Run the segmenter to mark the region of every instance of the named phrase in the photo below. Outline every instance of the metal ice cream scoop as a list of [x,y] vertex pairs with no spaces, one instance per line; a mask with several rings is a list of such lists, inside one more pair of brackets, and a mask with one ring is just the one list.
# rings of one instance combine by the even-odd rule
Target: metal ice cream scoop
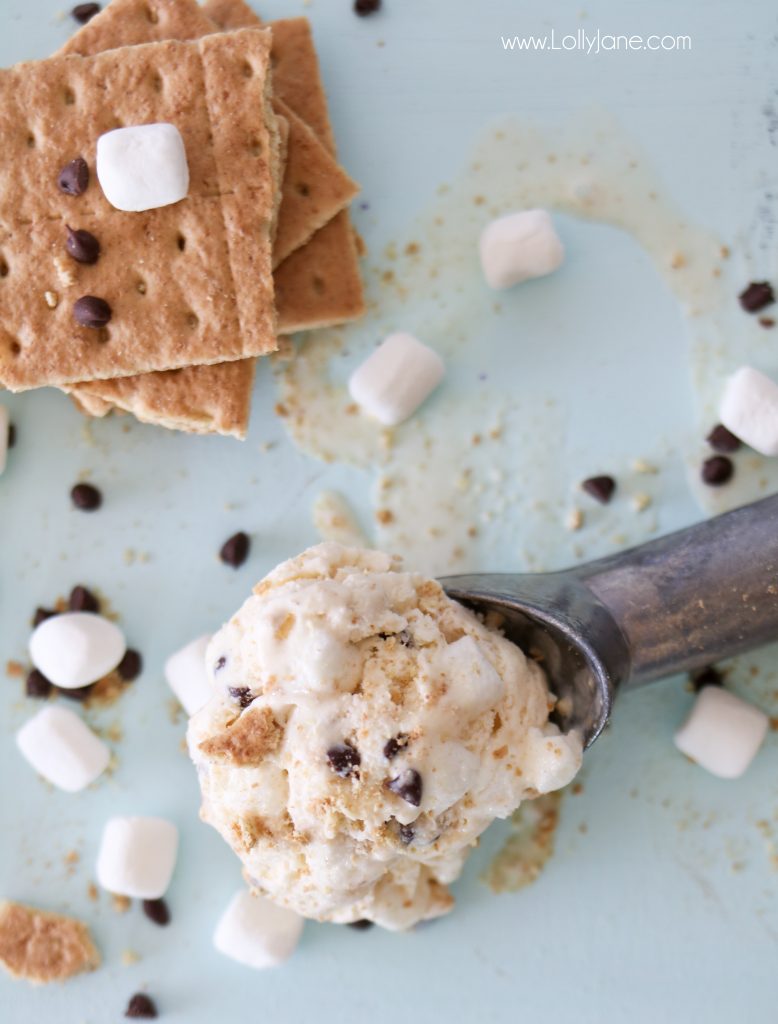
[[506,636],[541,660],[558,701],[557,716],[562,729],[580,728],[587,746],[597,738],[608,720],[616,691],[710,664],[778,638],[778,494],[627,551],[560,572],[533,575],[479,574],[447,577],[440,581],[451,597],[482,612],[497,611],[503,616]]

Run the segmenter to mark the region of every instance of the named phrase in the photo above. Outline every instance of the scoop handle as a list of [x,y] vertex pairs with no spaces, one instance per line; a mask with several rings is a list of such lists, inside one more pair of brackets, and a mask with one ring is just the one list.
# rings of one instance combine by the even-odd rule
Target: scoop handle
[[626,639],[630,663],[625,685],[634,686],[683,671],[693,670],[778,639],[778,494],[637,547],[571,571],[605,606]]

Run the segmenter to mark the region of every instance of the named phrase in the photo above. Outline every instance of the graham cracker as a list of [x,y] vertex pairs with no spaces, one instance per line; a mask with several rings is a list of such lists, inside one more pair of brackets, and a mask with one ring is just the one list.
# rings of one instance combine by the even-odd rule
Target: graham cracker
[[[0,382],[13,390],[219,362],[275,350],[270,232],[274,197],[272,163],[278,159],[278,134],[268,100],[269,32],[254,29],[187,42],[154,43],[87,57],[64,56],[0,71],[0,133],[4,140],[4,158],[0,166],[0,285],[5,291],[0,308]],[[56,189],[58,170],[76,154],[91,159],[98,136],[119,124],[174,122],[184,137],[191,175],[188,198],[170,207],[127,215],[110,207],[94,179],[84,196],[71,197]],[[103,250],[97,265],[63,264],[65,224],[73,222],[100,238]],[[114,314],[107,328],[97,331],[74,324],[72,302],[83,294],[97,294],[110,303]]]
[[81,972],[93,970],[100,965],[100,956],[93,943],[87,926],[77,919],[55,914],[10,901],[1,901],[0,906],[0,962],[13,977],[39,984],[65,980]]

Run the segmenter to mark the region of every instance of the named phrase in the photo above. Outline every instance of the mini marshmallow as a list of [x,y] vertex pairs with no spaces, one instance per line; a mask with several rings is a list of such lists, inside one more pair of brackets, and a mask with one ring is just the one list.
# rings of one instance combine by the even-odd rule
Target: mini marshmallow
[[367,413],[387,426],[394,426],[409,418],[439,384],[445,373],[445,366],[438,354],[409,334],[400,332],[390,335],[350,377],[349,390],[354,401]]
[[102,887],[112,893],[140,899],[157,899],[162,897],[169,886],[175,865],[178,845],[178,830],[170,821],[154,817],[115,817],[107,820],[103,833],[96,868],[97,880]]
[[69,612],[46,619],[34,630],[29,643],[29,651],[34,666],[56,686],[70,689],[92,684],[116,668],[126,651],[126,642],[121,630],[113,623],[98,614],[83,612]]
[[4,472],[6,465],[10,424],[9,415],[6,407],[0,405],[0,476]]
[[546,210],[536,209],[509,214],[492,221],[483,229],[479,245],[482,270],[488,285],[494,289],[505,289],[526,280],[545,276],[558,268],[564,260],[564,248],[555,230],[552,219]]
[[78,792],[96,780],[106,768],[110,759],[110,750],[72,710],[52,705],[42,709],[19,730],[16,736],[16,742],[23,756],[40,775],[57,787],[68,792]]
[[215,947],[221,953],[247,966],[257,969],[262,969],[279,965],[291,956],[302,935],[304,920],[298,915],[246,890],[241,890],[233,897],[218,922],[213,939]]
[[723,425],[742,441],[765,456],[778,456],[778,384],[765,375],[749,366],[742,366],[727,382],[720,405],[719,416]]
[[179,130],[173,125],[165,122],[116,129],[100,136],[97,141],[96,164],[97,177],[108,202],[118,210],[129,212],[138,212],[174,204],[185,198],[189,187],[189,171],[184,143]]
[[683,753],[712,774],[725,779],[734,779],[743,775],[758,751],[765,737],[769,723],[768,717],[759,709],[719,686],[706,686],[699,692],[689,717],[675,735],[675,745]]
[[166,662],[164,669],[166,680],[190,718],[205,705],[212,695],[212,686],[206,665],[206,652],[211,639],[211,635],[203,635],[170,656]]

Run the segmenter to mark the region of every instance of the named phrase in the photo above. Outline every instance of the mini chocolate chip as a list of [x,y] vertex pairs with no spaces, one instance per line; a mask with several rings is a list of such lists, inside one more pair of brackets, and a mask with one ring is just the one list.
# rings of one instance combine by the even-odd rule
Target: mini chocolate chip
[[158,1016],[156,1007],[152,999],[144,993],[136,993],[131,997],[125,1012],[125,1017],[132,1018],[152,1019]]
[[351,744],[345,743],[334,746],[327,751],[327,758],[330,766],[335,773],[344,778],[354,777],[359,778],[358,768],[361,763],[361,755]]
[[220,656],[216,662],[214,666],[214,671],[217,672],[221,670],[225,667],[227,661],[226,656]]
[[354,12],[360,16],[366,16],[378,12],[381,7],[381,0],[354,0]]
[[143,912],[151,921],[160,926],[166,926],[170,921],[170,912],[166,901],[162,898],[150,899],[143,900],[142,904]]
[[383,749],[383,754],[388,760],[392,760],[399,752],[407,746],[409,739],[408,735],[400,732],[397,736],[388,740]]
[[616,482],[611,476],[605,475],[601,475],[584,480],[581,486],[584,492],[588,494],[602,504],[606,504],[611,500],[616,488]]
[[122,659],[117,667],[117,671],[122,680],[128,682],[134,681],[142,672],[143,662],[141,654],[137,651],[133,649],[127,649]]
[[723,676],[721,672],[713,666],[709,666],[692,675],[691,674],[690,679],[695,692],[698,692],[706,686],[723,686]]
[[709,458],[703,462],[701,474],[703,482],[710,486],[721,486],[730,481],[734,473],[734,465],[731,459],[723,455],[718,455]]
[[74,688],[55,687],[58,694],[71,700],[82,702],[88,699],[92,691],[94,684],[90,684],[85,686]]
[[100,3],[84,3],[75,6],[71,11],[71,16],[78,22],[83,25],[90,21],[94,16],[100,12],[101,8]]
[[347,923],[349,927],[355,930],[362,931],[368,930],[374,927],[374,922],[367,919],[361,919],[359,920]]
[[81,157],[77,157],[62,168],[58,177],[58,186],[62,192],[74,196],[80,196],[87,190],[90,176],[89,168],[85,160]]
[[248,556],[250,547],[250,539],[246,533],[240,531],[228,539],[222,546],[220,550],[219,556],[222,562],[235,568],[240,567],[246,560]]
[[73,259],[82,264],[95,264],[99,257],[101,249],[98,239],[88,231],[81,229],[75,230],[66,225],[67,237],[65,245],[67,251]]
[[753,313],[759,311],[767,306],[771,305],[775,300],[773,289],[769,282],[752,282],[739,296],[739,301],[741,306],[745,311]]
[[33,617],[32,624],[34,628],[41,624],[44,621],[59,614],[56,610],[48,609],[42,607],[38,607],[35,612]]
[[229,687],[228,691],[231,697],[244,709],[248,707],[254,700],[255,696],[248,687]]
[[9,449],[14,447],[16,443],[17,435],[16,428],[13,423],[9,423],[8,427],[7,438],[7,446]]
[[416,807],[420,806],[423,788],[421,775],[414,769],[407,769],[394,778],[386,781],[386,787],[411,805]]
[[112,312],[110,305],[102,298],[95,296],[88,295],[80,297],[73,305],[73,316],[76,322],[81,326],[93,329],[98,329],[106,325],[111,320]]
[[91,612],[95,613],[99,612],[99,601],[92,592],[82,585],[78,585],[71,591],[68,602],[69,611],[74,611]]
[[717,452],[730,453],[737,451],[741,446],[741,441],[722,424],[717,424],[708,435],[706,439],[709,445]]
[[399,829],[399,834],[401,842],[406,846],[412,844],[415,838],[415,830],[409,825],[402,825]]
[[74,486],[71,490],[71,499],[75,508],[85,511],[93,511],[99,509],[102,503],[102,494],[97,488],[90,484],[86,483],[81,483]]
[[50,695],[52,688],[51,682],[37,669],[33,669],[29,673],[26,680],[25,691],[28,697],[39,699],[44,699]]

